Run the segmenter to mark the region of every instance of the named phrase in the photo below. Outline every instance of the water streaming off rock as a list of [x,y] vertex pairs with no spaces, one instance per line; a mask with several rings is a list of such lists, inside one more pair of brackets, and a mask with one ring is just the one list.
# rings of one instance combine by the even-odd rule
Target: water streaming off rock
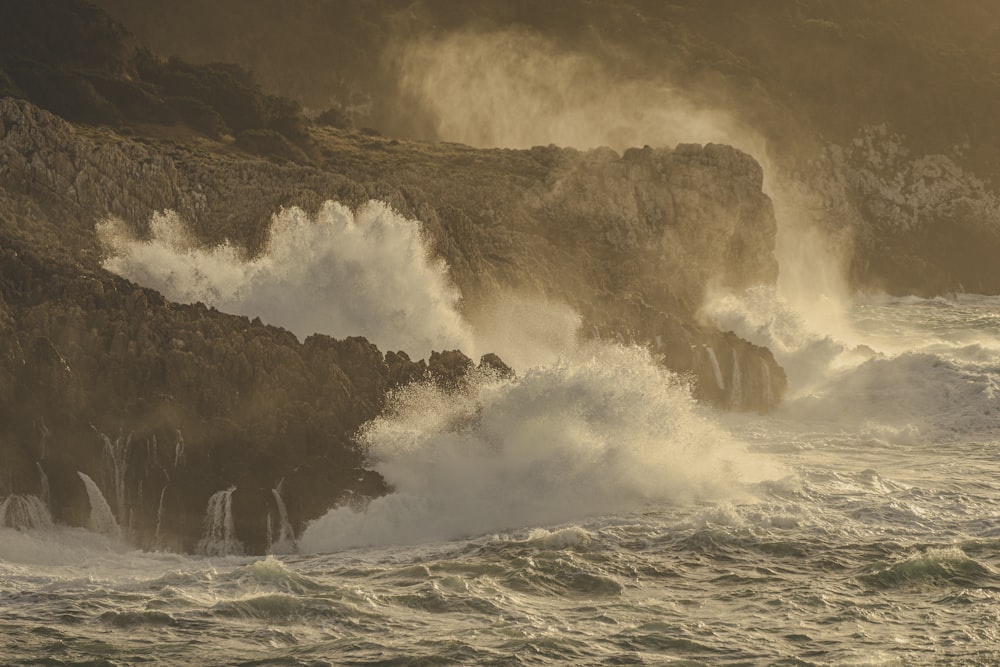
[[90,506],[90,513],[89,526],[93,531],[107,536],[113,539],[121,539],[121,529],[110,507],[101,490],[89,476],[82,472],[78,472],[79,477],[84,483]]
[[205,512],[203,537],[198,545],[198,552],[209,556],[243,555],[244,551],[243,546],[237,538],[235,529],[232,497],[237,487],[231,487],[213,494],[210,498]]

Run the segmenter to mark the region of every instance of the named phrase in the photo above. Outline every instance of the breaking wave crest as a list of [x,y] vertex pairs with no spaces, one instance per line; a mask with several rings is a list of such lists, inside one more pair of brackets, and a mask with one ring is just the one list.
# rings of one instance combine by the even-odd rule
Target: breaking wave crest
[[153,214],[148,241],[135,237],[121,220],[111,219],[97,224],[98,235],[106,251],[105,269],[159,291],[167,298],[182,303],[203,302],[226,312],[260,318],[270,324],[286,327],[301,338],[319,332],[336,337],[364,335],[384,350],[403,350],[423,356],[434,350],[461,348],[472,353],[472,334],[457,309],[459,294],[450,281],[445,264],[431,256],[418,221],[406,219],[384,203],[371,201],[354,212],[339,203],[327,201],[313,219],[299,208],[283,209],[273,216],[267,245],[259,257],[248,258],[243,250],[227,242],[211,248],[199,245],[177,214],[171,211]]
[[731,329],[754,342],[769,347],[786,370],[791,384],[789,398],[776,414],[808,426],[823,424],[899,442],[950,441],[1000,434],[1000,355],[995,336],[999,302],[994,298],[963,295],[951,299],[871,298],[853,304],[853,327],[822,332],[811,326],[772,289],[755,289],[741,295],[722,295],[709,302],[702,311],[723,329]]
[[730,497],[741,492],[743,485],[777,473],[777,467],[761,457],[753,455],[704,418],[691,397],[687,385],[655,363],[643,349],[594,343],[580,347],[555,364],[533,368],[518,380],[501,380],[483,375],[465,391],[452,394],[430,384],[412,385],[395,394],[385,415],[367,425],[361,435],[375,467],[395,490],[392,494],[372,501],[362,513],[346,506],[334,509],[308,527],[300,541],[302,550],[320,552],[366,545],[421,543],[522,527],[548,525],[598,513],[637,509],[651,502],[675,502],[701,498]]

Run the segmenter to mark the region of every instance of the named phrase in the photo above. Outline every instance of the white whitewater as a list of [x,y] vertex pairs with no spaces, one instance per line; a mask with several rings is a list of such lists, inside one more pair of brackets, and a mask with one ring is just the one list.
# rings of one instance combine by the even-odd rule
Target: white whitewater
[[36,496],[32,495],[18,495],[14,494],[6,497],[0,504],[0,528],[7,527],[21,530],[30,529],[42,529],[51,528],[53,524],[51,515],[45,502]]
[[228,243],[209,249],[196,245],[185,223],[170,210],[153,215],[150,240],[136,238],[121,220],[110,219],[99,224],[96,231],[109,256],[104,268],[159,291],[173,301],[188,303],[200,301],[226,312],[262,318],[267,323],[286,327],[301,339],[318,332],[340,338],[361,334],[385,350],[405,350],[418,358],[427,356],[431,350],[459,349],[474,353],[471,330],[457,310],[459,295],[449,279],[446,265],[431,256],[419,221],[406,219],[381,202],[371,201],[354,212],[339,203],[327,201],[313,219],[299,208],[284,209],[273,216],[266,250],[259,257],[247,259],[244,251]]
[[242,544],[236,537],[232,501],[232,496],[237,487],[233,486],[225,490],[217,492],[210,497],[205,514],[203,536],[198,545],[198,552],[207,556],[218,556],[241,555],[245,552]]
[[284,554],[295,553],[297,549],[294,532],[289,519],[286,505],[284,501],[283,494],[284,479],[282,479],[275,488],[271,490],[278,510],[279,520],[279,528],[277,536],[269,546],[268,552],[274,554]]
[[90,529],[118,541],[121,537],[121,529],[106,499],[97,484],[86,474],[78,471],[78,475],[85,485],[91,509],[89,523]]

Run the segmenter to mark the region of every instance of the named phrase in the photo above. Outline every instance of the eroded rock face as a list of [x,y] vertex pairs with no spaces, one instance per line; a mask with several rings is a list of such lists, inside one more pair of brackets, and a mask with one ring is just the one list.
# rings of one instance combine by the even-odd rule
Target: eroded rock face
[[[0,103],[0,409],[1,493],[40,493],[45,475],[56,520],[78,525],[87,523],[87,497],[77,470],[95,480],[136,546],[193,550],[199,542],[208,498],[231,487],[235,537],[248,551],[262,552],[276,535],[280,496],[295,530],[334,504],[386,492],[380,476],[365,470],[365,454],[352,438],[360,425],[380,413],[389,388],[428,377],[453,390],[476,365],[459,351],[443,351],[416,362],[404,352],[383,353],[364,339],[311,336],[301,342],[289,332],[197,305],[181,306],[103,270],[93,224],[111,214],[142,235],[153,212],[170,207],[189,222],[200,243],[229,240],[255,253],[265,237],[271,214],[286,205],[314,209],[330,198],[354,207],[372,198],[386,201],[404,215],[419,219],[434,251],[445,260],[467,306],[483,303],[511,289],[568,304],[581,314],[583,335],[648,345],[667,366],[694,377],[698,397],[726,409],[764,411],[776,405],[785,389],[784,375],[768,351],[698,324],[693,316],[711,280],[731,289],[774,280],[774,221],[755,161],[727,146],[691,146],[626,153],[539,148],[528,151],[488,151],[364,139],[384,146],[372,161],[349,133],[325,137],[329,162],[323,169],[262,161],[209,142],[185,144],[127,139],[103,131],[79,129],[22,101],[3,99]],[[504,377],[512,373],[502,360],[488,354],[478,365]]]
[[841,243],[852,248],[845,264],[854,289],[932,296],[955,292],[1000,293],[1000,272],[996,272],[996,259],[1000,252],[1000,197],[986,182],[960,166],[962,146],[955,146],[953,154],[921,154],[911,149],[906,138],[883,125],[863,128],[850,144],[826,146],[801,174],[807,190],[810,210],[816,211],[817,222]]

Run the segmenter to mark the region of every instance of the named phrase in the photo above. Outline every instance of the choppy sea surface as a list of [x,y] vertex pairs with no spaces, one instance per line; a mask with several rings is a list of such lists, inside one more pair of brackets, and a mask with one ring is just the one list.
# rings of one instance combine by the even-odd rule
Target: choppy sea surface
[[394,413],[368,430],[377,466],[398,490],[366,510],[336,509],[298,536],[298,553],[263,557],[210,557],[131,551],[120,542],[79,528],[0,529],[0,664],[81,665],[571,664],[588,665],[998,665],[1000,653],[1000,298],[962,296],[939,300],[873,298],[851,305],[842,331],[810,334],[787,312],[747,300],[717,305],[715,315],[747,336],[769,344],[794,381],[784,406],[770,415],[729,415],[694,406],[678,387],[655,389],[666,378],[627,350],[589,352],[554,369],[527,373],[514,384],[486,386],[463,407],[451,398],[424,394],[401,397]]

